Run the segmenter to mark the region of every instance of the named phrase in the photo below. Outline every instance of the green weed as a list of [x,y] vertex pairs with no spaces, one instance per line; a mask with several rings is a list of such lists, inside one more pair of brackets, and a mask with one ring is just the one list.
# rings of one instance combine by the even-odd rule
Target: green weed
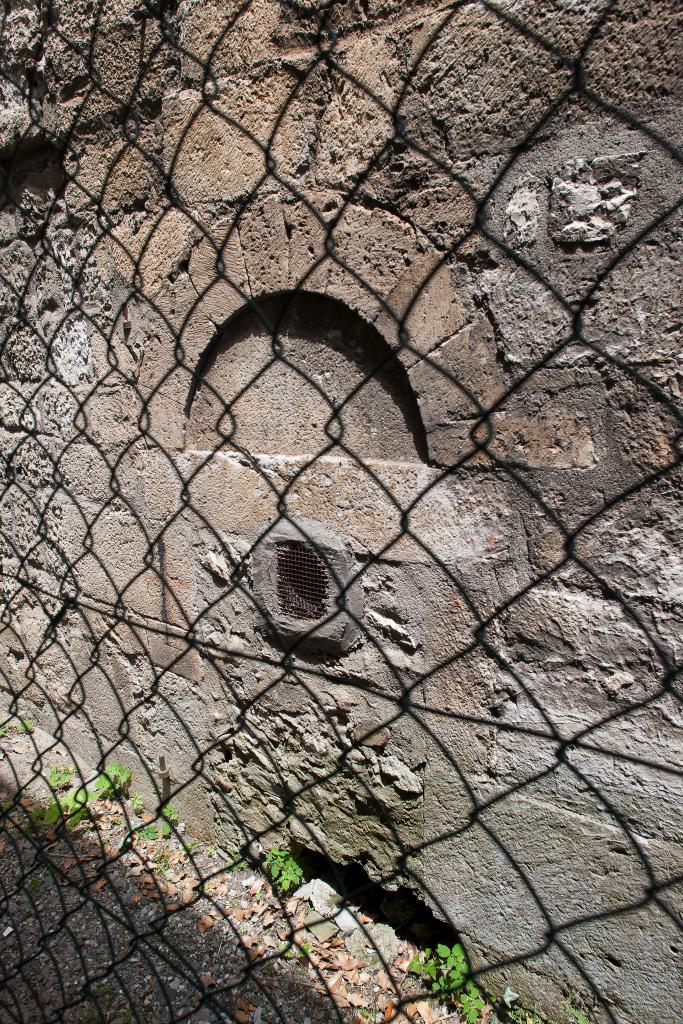
[[51,827],[62,821],[67,827],[73,827],[88,815],[88,803],[94,795],[84,787],[74,786],[63,795],[53,798],[46,807],[36,807],[32,812],[32,818],[37,827]]
[[120,792],[124,792],[130,781],[131,771],[118,762],[113,762],[99,775],[91,789],[78,785],[73,786],[66,792],[53,798],[47,806],[35,808],[32,812],[32,820],[37,827],[50,827],[62,822],[69,828],[74,827],[89,814],[88,804],[99,799],[110,797]]
[[54,765],[47,774],[47,780],[52,789],[56,790],[65,789],[70,785],[73,775],[74,770],[71,765],[64,763],[65,764]]
[[169,802],[162,807],[162,817],[170,824],[176,826],[180,821],[180,816],[177,810],[172,803]]
[[119,760],[106,766],[103,771],[97,778],[94,785],[96,795],[96,799],[107,799],[117,795],[125,795],[129,787],[132,775],[131,770],[125,767]]
[[566,1012],[579,1024],[592,1024],[587,1014],[582,1010],[574,1005],[571,999],[568,999],[566,1006]]
[[11,734],[31,734],[34,729],[34,724],[31,719],[14,716],[0,727],[0,740]]
[[167,822],[163,821],[158,823],[151,823],[135,830],[134,834],[138,839],[146,841],[157,841],[170,835],[171,829]]
[[485,998],[477,986],[470,978],[470,970],[464,948],[459,942],[450,947],[444,944],[439,944],[434,951],[429,947],[412,958],[407,971],[417,974],[425,980],[432,992],[446,1002],[459,1007],[467,1024],[476,1024],[486,1004]]
[[548,1018],[542,1017],[536,1010],[532,1011],[517,1007],[517,1008],[507,1010],[503,1019],[508,1024],[560,1024],[553,1018]]
[[284,958],[290,960],[300,958],[307,958],[310,954],[312,950],[312,944],[309,942],[304,943],[300,946],[283,942],[279,946],[278,952],[284,956]]
[[459,995],[459,1002],[462,1013],[461,1017],[470,1024],[475,1024],[479,1020],[480,1016],[486,1005],[486,1001],[477,986],[471,981],[466,981],[465,988]]
[[299,884],[303,878],[303,871],[289,850],[272,847],[268,852],[265,859],[267,869],[276,888],[282,893],[286,893]]

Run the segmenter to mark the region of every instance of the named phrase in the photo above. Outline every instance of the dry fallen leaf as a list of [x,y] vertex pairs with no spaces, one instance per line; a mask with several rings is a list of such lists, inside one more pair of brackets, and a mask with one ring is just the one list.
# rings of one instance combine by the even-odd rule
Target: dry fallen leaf
[[335,1004],[339,1008],[347,1008],[350,1004],[347,991],[342,985],[337,990],[332,993],[332,998]]
[[439,1016],[435,1014],[432,1008],[428,1002],[422,999],[415,1004],[425,1024],[434,1024],[439,1020]]
[[203,934],[211,928],[214,924],[214,919],[208,915],[203,915],[198,921],[196,926],[198,931]]

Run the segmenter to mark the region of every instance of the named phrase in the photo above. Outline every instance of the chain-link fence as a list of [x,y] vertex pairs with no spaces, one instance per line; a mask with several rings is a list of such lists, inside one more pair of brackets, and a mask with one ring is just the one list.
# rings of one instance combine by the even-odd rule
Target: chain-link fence
[[681,1007],[680,559],[680,149],[680,17],[673,3],[427,3],[266,0],[156,3],[5,0],[0,31],[0,323],[2,492],[0,1021],[424,1021],[675,1021]]

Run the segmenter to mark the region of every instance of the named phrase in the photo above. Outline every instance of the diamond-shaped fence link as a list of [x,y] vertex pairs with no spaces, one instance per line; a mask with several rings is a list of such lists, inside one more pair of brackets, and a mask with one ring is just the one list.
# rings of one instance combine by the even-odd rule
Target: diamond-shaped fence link
[[680,14],[673,3],[378,2],[5,0],[0,27],[0,389],[2,588],[0,635],[0,1018],[1,1022],[342,1021],[675,1021],[681,1013],[681,728],[680,379]]

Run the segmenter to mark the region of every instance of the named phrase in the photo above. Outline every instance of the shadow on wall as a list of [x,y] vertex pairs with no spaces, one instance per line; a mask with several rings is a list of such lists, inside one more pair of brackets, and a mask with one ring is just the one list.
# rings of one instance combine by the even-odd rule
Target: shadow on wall
[[324,455],[416,462],[428,462],[426,437],[418,403],[404,366],[377,330],[341,302],[314,293],[287,292],[272,295],[245,306],[229,319],[204,352],[197,367],[186,410],[189,417],[188,447],[203,450],[228,448],[253,454],[296,456]]

